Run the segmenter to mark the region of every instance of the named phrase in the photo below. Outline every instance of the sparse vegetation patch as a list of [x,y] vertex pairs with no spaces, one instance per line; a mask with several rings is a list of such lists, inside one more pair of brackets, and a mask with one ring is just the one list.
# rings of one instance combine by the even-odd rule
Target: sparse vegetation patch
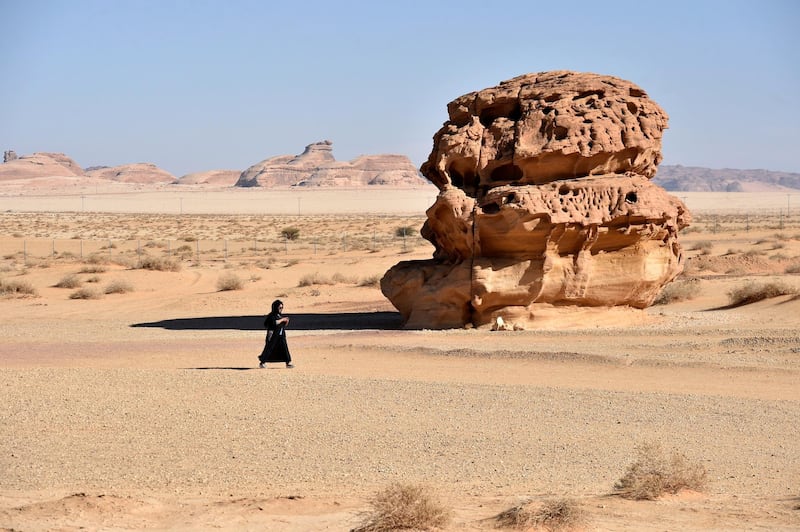
[[749,282],[745,284],[731,289],[728,293],[729,301],[731,306],[739,306],[753,303],[767,299],[784,295],[790,295],[797,294],[797,289],[781,282],[769,282],[761,283]]
[[614,486],[616,492],[622,497],[637,500],[654,500],[667,493],[675,494],[682,490],[704,491],[707,483],[707,470],[702,464],[689,461],[682,453],[674,452],[668,457],[658,443],[647,442],[636,447],[637,456],[634,462],[628,466],[626,473]]
[[495,516],[496,525],[500,527],[526,530],[537,527],[548,531],[570,530],[585,523],[585,513],[578,503],[572,499],[564,498],[545,501],[541,503],[528,500],[522,502]]
[[353,529],[356,532],[378,532],[398,530],[429,530],[446,526],[451,521],[451,511],[443,506],[442,504],[427,487],[419,485],[394,483],[374,496],[370,503],[372,510],[365,514],[361,525]]

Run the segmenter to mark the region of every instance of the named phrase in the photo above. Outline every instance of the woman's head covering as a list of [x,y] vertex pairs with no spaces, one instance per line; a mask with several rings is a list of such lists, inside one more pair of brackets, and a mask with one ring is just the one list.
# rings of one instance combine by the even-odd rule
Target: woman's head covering
[[280,310],[280,306],[283,305],[282,301],[280,300],[274,300],[272,304],[272,313],[274,314],[278,314]]

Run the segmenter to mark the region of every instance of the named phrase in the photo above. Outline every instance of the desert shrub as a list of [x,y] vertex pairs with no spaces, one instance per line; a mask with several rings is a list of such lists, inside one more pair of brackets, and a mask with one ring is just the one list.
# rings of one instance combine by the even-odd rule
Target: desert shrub
[[93,275],[89,277],[84,280],[88,283],[96,283],[100,282],[101,278],[97,275]]
[[102,294],[96,288],[90,287],[83,287],[70,294],[69,297],[71,299],[81,299],[85,300],[92,299],[97,299],[101,298]]
[[38,292],[28,281],[18,280],[13,280],[9,281],[0,279],[0,294],[4,295],[19,296],[21,297],[26,296],[38,296]]
[[194,236],[190,235],[184,235],[178,238],[181,240],[185,242],[194,242],[198,239]]
[[376,287],[380,286],[380,282],[381,276],[379,275],[373,275],[361,279],[358,284],[358,286],[363,287]]
[[107,263],[107,257],[97,253],[93,253],[86,258],[85,261],[88,264],[98,265]]
[[749,282],[745,284],[734,288],[729,291],[727,295],[731,306],[739,306],[753,303],[767,299],[784,295],[791,295],[797,293],[797,289],[780,282],[771,282],[761,283]]
[[295,227],[286,227],[281,230],[281,236],[288,240],[295,240],[299,238],[300,232],[299,228]]
[[243,281],[239,276],[231,272],[229,272],[224,274],[219,277],[217,283],[217,287],[218,291],[224,291],[239,290],[243,289],[244,285]]
[[713,247],[713,242],[705,240],[707,241],[701,241],[697,242],[692,246],[691,250],[699,251],[703,254],[710,254]]
[[265,269],[270,269],[275,261],[274,257],[268,257],[270,258],[257,260],[255,264],[255,265],[260,268]]
[[698,280],[690,280],[683,282],[674,282],[669,284],[664,287],[659,295],[653,303],[657,305],[662,305],[677,302],[691,300],[697,295],[698,289]]
[[785,273],[790,274],[795,274],[800,273],[800,262],[788,265],[785,269]]
[[139,268],[144,269],[160,271],[180,271],[181,267],[177,261],[171,259],[160,257],[144,256],[139,262]]
[[291,267],[300,263],[300,260],[298,259],[292,259],[288,261],[287,262],[285,266],[286,268]]
[[176,248],[175,252],[181,254],[186,253],[190,254],[193,253],[193,247],[187,244],[183,244]]
[[575,500],[564,498],[536,503],[529,500],[523,502],[495,516],[496,525],[506,528],[523,529],[539,528],[552,531],[565,530],[576,528],[585,522],[585,512]]
[[416,229],[411,226],[403,226],[395,228],[395,236],[400,237],[405,237],[412,236],[416,233]]
[[133,287],[129,282],[122,280],[112,280],[106,287],[104,291],[105,294],[121,294],[131,292],[135,289]]
[[82,282],[78,276],[74,274],[68,274],[60,279],[54,286],[60,288],[67,288],[71,289],[81,286]]
[[348,284],[356,282],[351,278],[339,272],[335,272],[332,277],[333,284]]
[[304,287],[316,285],[331,285],[335,284],[332,279],[319,273],[320,272],[313,272],[315,273],[305,275],[301,277],[298,283],[298,287]]
[[674,494],[685,489],[701,491],[705,488],[707,481],[707,472],[703,464],[690,462],[683,454],[674,451],[671,456],[667,456],[659,444],[649,442],[640,444],[636,449],[637,456],[634,462],[628,466],[627,470],[623,477],[617,481],[614,487],[617,493],[622,497],[636,500],[653,500],[667,493]]
[[419,530],[429,530],[434,528],[446,526],[451,520],[451,512],[441,504],[428,488],[420,485],[395,483],[375,495],[370,502],[372,510],[364,515],[362,524],[352,530],[359,532],[377,532],[408,529]]
[[103,273],[107,271],[107,268],[104,266],[95,264],[91,265],[85,266],[79,270],[79,273]]

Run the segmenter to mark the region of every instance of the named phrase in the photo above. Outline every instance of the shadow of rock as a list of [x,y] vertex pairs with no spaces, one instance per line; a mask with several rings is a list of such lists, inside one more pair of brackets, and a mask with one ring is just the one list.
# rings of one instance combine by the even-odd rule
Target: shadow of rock
[[[366,330],[370,329],[389,330],[400,330],[402,323],[402,316],[397,312],[369,312],[322,314],[312,313],[290,314],[290,330]],[[133,323],[130,327],[141,327],[160,328],[168,330],[241,330],[264,331],[264,315],[249,315],[245,316],[218,316],[168,319],[154,322]]]

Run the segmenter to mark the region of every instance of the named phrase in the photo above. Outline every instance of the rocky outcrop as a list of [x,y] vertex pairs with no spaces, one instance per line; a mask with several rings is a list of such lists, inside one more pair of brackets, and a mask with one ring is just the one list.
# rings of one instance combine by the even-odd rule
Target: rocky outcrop
[[417,187],[429,184],[418,172],[407,157],[400,155],[378,155],[362,156],[350,161],[336,161],[332,152],[332,144],[329,140],[307,145],[302,154],[295,156],[280,156],[267,159],[256,164],[243,171],[235,185],[245,187],[283,187],[290,186],[313,187],[358,187],[374,185],[382,185],[400,187]]
[[642,89],[627,81],[608,76],[561,71],[520,76],[494,87],[462,96],[448,105],[449,119],[435,135],[433,149],[421,172],[441,189],[421,233],[436,246],[431,260],[401,262],[390,269],[381,280],[382,291],[402,314],[409,328],[448,328],[468,325],[487,326],[501,318],[510,328],[528,326],[534,321],[537,305],[630,306],[641,308],[650,305],[662,288],[682,270],[683,254],[676,235],[690,221],[685,205],[648,180],[656,173],[667,115]]
[[76,162],[62,153],[37,152],[30,155],[25,155],[15,158],[11,158],[0,166],[0,180],[12,180],[48,177],[67,177],[84,176],[84,171]]
[[18,157],[15,151],[13,150],[7,150],[5,151],[4,152],[4,158],[3,162],[6,163],[18,159]]
[[200,172],[188,174],[181,177],[177,180],[177,184],[186,185],[208,185],[222,187],[230,187],[236,184],[241,174],[240,170],[211,170],[213,171]]
[[175,182],[176,178],[171,174],[151,163],[136,163],[110,167],[100,167],[86,172],[87,176],[111,181],[120,183],[143,184],[170,184]]

